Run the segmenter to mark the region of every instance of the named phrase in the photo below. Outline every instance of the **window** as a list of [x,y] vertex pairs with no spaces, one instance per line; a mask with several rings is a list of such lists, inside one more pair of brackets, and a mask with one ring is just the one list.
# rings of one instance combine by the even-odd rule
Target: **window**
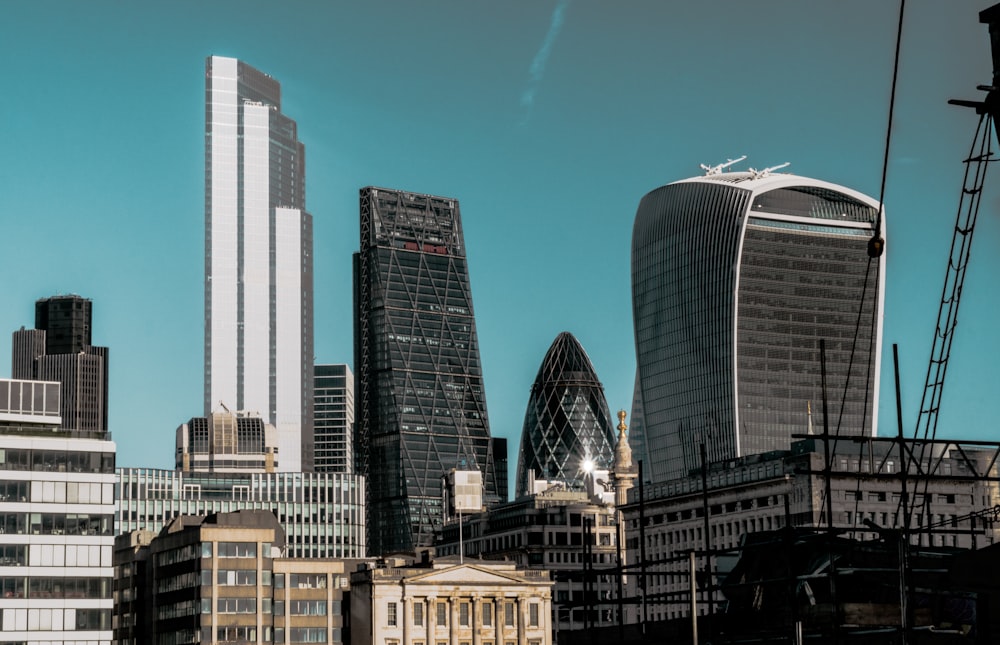
[[482,620],[483,626],[487,627],[492,626],[493,622],[493,607],[492,603],[488,602],[484,602],[482,605]]
[[248,558],[249,557],[256,557],[257,553],[257,544],[253,542],[219,542],[217,545],[217,557],[221,558],[238,557]]
[[504,618],[505,626],[510,627],[514,627],[514,610],[515,606],[513,601],[508,601],[504,603]]
[[447,604],[444,602],[438,602],[436,610],[437,612],[437,625],[442,626],[447,626]]
[[256,598],[217,598],[217,613],[256,613]]
[[529,610],[529,618],[528,622],[531,627],[539,627],[539,608],[537,603],[530,603],[528,608]]
[[288,629],[289,641],[295,643],[323,643],[327,642],[327,632],[326,628],[318,627],[294,627]]
[[424,605],[420,602],[416,602],[413,607],[413,624],[416,626],[423,626],[423,622]]
[[469,626],[470,616],[470,602],[459,602],[459,624],[462,626]]
[[247,586],[256,585],[256,570],[223,570],[221,569],[217,571],[217,577],[216,581],[218,585],[234,585]]
[[393,627],[397,625],[397,602],[389,602],[387,606],[387,625]]

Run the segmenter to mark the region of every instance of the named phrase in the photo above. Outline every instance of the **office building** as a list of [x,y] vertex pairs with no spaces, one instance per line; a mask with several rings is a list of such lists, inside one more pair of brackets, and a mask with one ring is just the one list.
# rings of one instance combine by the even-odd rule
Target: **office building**
[[792,433],[804,429],[810,403],[815,411],[823,398],[819,342],[825,341],[825,368],[831,433],[855,436],[876,435],[874,405],[878,402],[885,272],[885,257],[870,259],[866,250],[878,220],[879,203],[855,191],[823,181],[766,171],[722,172],[712,168],[706,176],[671,183],[645,195],[638,206],[632,237],[633,314],[643,425],[649,452],[648,477],[656,482],[684,476],[700,466],[700,445],[705,445],[709,462],[789,448]]
[[175,468],[184,472],[213,472],[224,473],[247,472],[274,473],[279,465],[277,458],[276,431],[273,425],[265,423],[256,413],[232,412],[224,408],[203,417],[194,417],[176,429]]
[[351,644],[367,645],[372,643],[402,645],[473,645],[549,645],[553,642],[550,615],[552,582],[547,571],[523,570],[512,563],[477,561],[460,562],[451,558],[440,559],[409,565],[399,559],[388,559],[380,566],[356,571],[350,575]]
[[123,645],[199,643],[342,643],[343,616],[344,562],[339,560],[290,558],[286,555],[282,528],[272,514],[261,510],[175,518],[154,537],[147,532],[120,535],[115,544],[116,594],[134,600],[116,605],[115,642]]
[[[975,515],[986,508],[990,517],[997,498],[998,459],[1000,444],[909,441],[903,456],[895,439],[842,440],[833,442],[828,497],[823,443],[818,437],[796,441],[788,450],[727,460],[709,465],[703,489],[701,473],[645,487],[643,507],[639,507],[639,488],[631,489],[628,505],[622,507],[627,565],[646,574],[628,577],[627,597],[643,597],[639,581],[645,579],[647,620],[665,620],[689,615],[690,604],[682,595],[690,588],[689,561],[681,556],[691,550],[712,552],[709,577],[720,583],[751,535],[788,526],[801,529],[832,530],[838,537],[864,541],[897,540],[899,531],[908,526],[909,542],[916,546],[978,549],[994,544],[1000,536],[1000,527]],[[909,474],[906,506],[902,504],[902,469]],[[628,609],[628,622],[640,621],[641,604]],[[705,615],[710,609],[702,595],[698,612]],[[697,567],[704,572],[705,560],[699,556]],[[640,529],[640,516],[644,515],[646,526]],[[832,522],[828,522],[827,509],[832,508]]]
[[108,348],[92,346],[92,301],[76,295],[63,295],[37,300],[35,307],[35,329],[14,331],[12,341],[12,376],[16,379],[31,379],[60,382],[61,386],[61,408],[59,412],[63,428],[84,431],[108,432]]
[[581,627],[589,621],[595,625],[613,623],[610,603],[585,615],[584,599],[594,602],[616,598],[617,578],[611,573],[590,573],[596,570],[614,567],[617,561],[617,531],[615,506],[600,495],[594,495],[588,490],[567,490],[565,484],[539,481],[535,492],[512,501],[492,506],[483,513],[467,514],[461,518],[461,540],[458,519],[446,524],[435,550],[438,557],[458,558],[461,551],[466,561],[508,561],[520,568],[550,572],[553,581],[551,622],[557,632]]
[[360,190],[361,232],[360,252],[355,255],[355,364],[358,375],[355,453],[369,486],[369,549],[373,555],[404,551],[430,545],[441,526],[442,508],[441,477],[452,469],[482,471],[487,504],[497,500],[490,435],[459,204],[455,199],[370,187]]
[[273,78],[236,59],[213,56],[206,61],[206,87],[205,356],[204,414],[210,415],[221,403],[231,409],[255,412],[277,429],[280,471],[293,472],[311,469],[313,324],[312,217],[305,209],[305,161],[303,144],[298,141],[296,123],[281,112],[281,85]]
[[327,473],[186,472],[171,470],[140,468],[120,468],[118,472],[118,497],[116,534],[142,530],[157,532],[173,519],[183,515],[199,515],[236,512],[242,510],[263,510],[271,512],[277,517],[286,536],[286,554],[291,557],[338,558],[361,558],[365,556],[365,483],[363,478],[354,475]]
[[0,641],[7,643],[84,643],[110,645],[112,641],[112,567],[115,445],[106,432],[64,429],[60,422],[60,383],[0,378],[0,542]]
[[518,463],[516,497],[530,494],[532,482],[537,478],[564,482],[571,488],[583,489],[585,477],[595,469],[607,470],[611,467],[613,456],[613,439],[610,415],[603,388],[584,349],[572,334],[565,332],[558,335],[545,355],[531,389],[523,426]]
[[355,377],[349,366],[345,364],[323,364],[314,366],[314,464],[316,472],[329,472],[350,473],[354,472],[353,436],[355,422],[354,393]]

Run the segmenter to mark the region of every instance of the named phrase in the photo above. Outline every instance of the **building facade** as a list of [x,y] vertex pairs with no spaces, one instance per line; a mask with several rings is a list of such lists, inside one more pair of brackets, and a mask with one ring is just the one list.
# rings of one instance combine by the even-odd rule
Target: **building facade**
[[552,645],[552,628],[550,623],[551,583],[548,572],[520,569],[513,564],[483,561],[459,563],[446,558],[420,565],[410,567],[400,562],[387,562],[385,566],[360,570],[351,574],[351,644],[356,645]]
[[170,470],[138,468],[123,468],[118,470],[116,535],[142,529],[157,532],[171,520],[182,515],[202,515],[214,513],[230,513],[242,510],[265,510],[276,514],[286,536],[286,554],[292,557],[345,558],[361,558],[365,556],[365,480],[355,475],[328,473],[188,473]]
[[92,301],[76,295],[65,295],[41,299],[35,303],[35,329],[14,331],[12,341],[12,376],[16,379],[31,379],[60,382],[61,386],[61,408],[59,412],[63,428],[74,430],[108,432],[108,347],[92,346]]
[[0,378],[0,588],[0,643],[86,643],[96,645],[112,645],[112,567],[115,445],[104,431],[67,430],[60,427],[60,383]]
[[[629,622],[640,622],[643,606],[649,621],[688,617],[690,606],[685,597],[690,585],[688,551],[714,552],[705,578],[719,582],[740,552],[748,535],[787,527],[823,530],[832,528],[839,537],[871,542],[907,527],[911,544],[958,549],[982,548],[995,543],[1000,534],[1000,527],[969,515],[992,508],[998,498],[998,460],[1000,445],[965,445],[953,442],[909,443],[902,459],[895,440],[870,438],[861,442],[837,440],[831,460],[830,479],[832,522],[827,521],[827,492],[822,441],[818,438],[795,441],[790,450],[733,459],[709,465],[706,490],[700,474],[632,490],[627,505],[622,508],[628,569],[626,595],[632,601],[646,597],[647,603],[629,602]],[[902,503],[903,492],[901,471],[908,458],[907,504]],[[708,613],[708,603],[700,602],[699,613]],[[707,563],[699,556],[697,567],[703,572]],[[646,527],[640,528],[640,513],[645,517]],[[639,580],[646,579],[645,591]]]
[[291,472],[311,469],[312,423],[313,298],[312,217],[305,209],[305,148],[297,138],[297,124],[281,112],[281,88],[277,80],[236,59],[214,56],[206,60],[205,392],[204,413],[208,415],[221,403],[232,409],[254,411],[277,428],[281,470]]
[[482,471],[487,501],[497,499],[490,435],[459,204],[455,199],[370,187],[360,190],[361,232],[360,252],[355,256],[355,365],[358,370],[356,456],[369,485],[369,545],[372,555],[411,550],[431,544],[441,527],[442,509],[441,476],[453,469]]
[[343,615],[344,562],[338,560],[289,558],[285,556],[283,531],[272,514],[261,510],[177,518],[150,539],[148,535],[122,535],[116,540],[115,559],[116,594],[139,600],[116,605],[116,642],[125,645],[178,645],[184,643],[342,643]]
[[259,415],[242,412],[234,413],[224,409],[213,412],[206,417],[195,417],[177,428],[175,458],[176,469],[185,473],[198,472],[236,473],[243,472],[273,473],[278,469],[276,429],[263,421]]
[[617,565],[617,518],[614,505],[585,490],[568,491],[563,483],[540,483],[542,488],[537,493],[491,507],[484,513],[466,515],[462,519],[461,541],[457,520],[446,525],[435,551],[438,556],[457,557],[462,553],[467,558],[480,558],[486,561],[509,561],[521,568],[550,572],[553,581],[551,622],[556,633],[580,628],[589,624],[594,626],[614,624],[612,597],[616,599],[618,579],[612,572],[597,572]]
[[586,477],[595,469],[608,470],[613,463],[613,440],[611,419],[603,388],[584,349],[572,334],[564,332],[558,335],[545,355],[531,389],[523,426],[518,461],[516,497],[531,494],[531,486],[536,478],[564,482],[571,488],[583,488]]
[[788,448],[792,433],[805,426],[808,406],[822,400],[820,341],[825,340],[826,383],[830,398],[831,433],[875,436],[874,404],[878,401],[885,271],[885,257],[870,259],[866,249],[879,217],[878,202],[853,190],[822,181],[766,171],[720,173],[713,169],[708,175],[671,183],[646,194],[638,208],[632,236],[632,293],[642,424],[649,450],[648,476],[653,482],[682,477],[700,466],[699,445],[705,444],[710,462]]
[[353,436],[355,423],[354,394],[355,376],[347,364],[322,364],[314,366],[314,463],[316,472],[329,472],[354,473]]

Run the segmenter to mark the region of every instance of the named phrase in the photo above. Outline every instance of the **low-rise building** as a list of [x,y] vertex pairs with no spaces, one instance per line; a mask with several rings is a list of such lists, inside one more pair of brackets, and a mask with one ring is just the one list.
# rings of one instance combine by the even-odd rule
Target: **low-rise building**
[[362,569],[351,574],[351,645],[552,645],[551,606],[551,582],[548,572],[522,569],[511,563],[445,558],[416,565],[406,565],[400,561],[386,561],[383,566]]
[[183,515],[200,515],[235,512],[241,510],[266,510],[276,515],[285,533],[287,554],[292,557],[364,558],[366,554],[365,533],[365,480],[362,476],[339,473],[202,473],[143,468],[120,468],[118,472],[118,500],[116,533],[120,534],[142,529],[157,532],[173,519]]
[[344,568],[343,560],[317,558],[303,559],[285,557],[285,535],[278,520],[267,511],[243,511],[202,516],[182,516],[173,520],[148,542],[142,533],[118,536],[115,552],[116,592],[132,601],[116,604],[116,642],[125,645],[133,644],[178,645],[188,643],[342,643]]
[[554,581],[552,609],[554,630],[561,631],[614,620],[611,602],[587,614],[585,602],[614,599],[617,580],[613,574],[591,574],[592,570],[614,567],[617,562],[615,507],[583,490],[570,490],[562,483],[536,482],[537,492],[514,501],[491,507],[484,513],[467,515],[462,518],[460,542],[458,519],[445,525],[435,551],[438,556],[482,558],[489,561],[506,560],[524,568],[551,572]]
[[[631,490],[628,504],[622,508],[626,534],[627,571],[625,592],[626,622],[665,620],[689,616],[690,562],[687,554],[696,550],[698,571],[705,571],[705,551],[713,553],[699,588],[718,579],[718,572],[735,560],[747,534],[790,526],[833,530],[837,535],[857,540],[879,540],[886,530],[908,529],[912,544],[972,550],[993,544],[1000,535],[1000,526],[977,518],[977,513],[998,503],[998,445],[982,442],[910,441],[901,457],[898,443],[893,439],[853,438],[831,442],[828,499],[824,447],[818,436],[793,443],[791,449],[729,460],[708,465],[703,489],[701,471],[693,472],[687,477]],[[700,592],[699,614],[712,612],[711,600]],[[716,594],[710,599],[721,603],[722,595]],[[904,469],[907,495],[903,497]]]

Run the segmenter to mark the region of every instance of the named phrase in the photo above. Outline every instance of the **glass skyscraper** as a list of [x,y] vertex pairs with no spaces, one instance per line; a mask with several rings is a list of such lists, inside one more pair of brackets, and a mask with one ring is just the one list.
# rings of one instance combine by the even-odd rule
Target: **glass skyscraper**
[[487,501],[497,499],[490,436],[458,200],[453,199],[366,186],[360,192],[360,252],[355,255],[355,364],[357,371],[355,453],[359,474],[368,477],[369,554],[377,555],[431,545],[442,523],[441,477],[453,468],[482,471]]
[[878,202],[855,191],[825,182],[791,175],[762,172],[711,173],[670,184],[648,193],[639,204],[632,237],[632,290],[639,387],[650,463],[644,475],[655,482],[681,477],[700,466],[700,443],[706,444],[709,462],[788,448],[792,434],[807,432],[810,403],[817,427],[822,427],[820,341],[825,340],[830,433],[871,436],[876,432],[875,404],[878,398],[884,283],[884,257],[869,261],[867,246],[877,222]]
[[273,78],[236,59],[214,56],[206,60],[206,140],[205,415],[210,414],[221,403],[232,409],[256,412],[278,429],[279,470],[296,471],[311,468],[313,320],[312,283],[312,217],[305,210],[305,147],[298,141],[296,123],[281,112],[281,85]]
[[595,469],[608,470],[612,467],[614,442],[611,419],[603,388],[584,349],[572,334],[565,332],[558,335],[545,355],[531,389],[522,432],[518,463],[516,490],[517,498],[532,494],[531,484],[536,478],[564,483],[572,489],[585,490],[585,476]]

